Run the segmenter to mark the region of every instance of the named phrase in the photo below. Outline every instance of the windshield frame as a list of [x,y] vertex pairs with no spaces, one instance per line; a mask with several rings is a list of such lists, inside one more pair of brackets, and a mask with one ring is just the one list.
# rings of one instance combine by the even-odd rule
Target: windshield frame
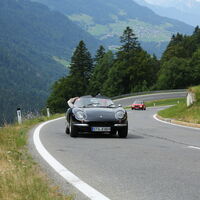
[[144,104],[144,101],[140,100],[136,100],[132,103],[135,104]]
[[108,98],[104,98],[88,97],[81,97],[75,101],[74,106],[74,107],[83,108],[116,108],[116,106],[112,100]]

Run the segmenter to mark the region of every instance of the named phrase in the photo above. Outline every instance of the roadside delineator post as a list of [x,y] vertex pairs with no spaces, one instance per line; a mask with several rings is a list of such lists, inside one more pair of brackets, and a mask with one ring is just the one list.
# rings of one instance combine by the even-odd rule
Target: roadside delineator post
[[49,119],[50,115],[50,110],[47,106],[47,116]]
[[22,120],[21,109],[19,108],[17,108],[17,112],[18,124],[22,124]]

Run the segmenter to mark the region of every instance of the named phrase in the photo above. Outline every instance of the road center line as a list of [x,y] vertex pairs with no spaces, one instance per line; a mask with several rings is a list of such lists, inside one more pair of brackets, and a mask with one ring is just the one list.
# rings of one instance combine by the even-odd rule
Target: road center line
[[42,143],[40,139],[40,132],[43,127],[48,124],[54,122],[58,120],[63,119],[63,118],[64,117],[48,121],[41,124],[36,128],[33,134],[33,138],[34,144],[36,148],[39,153],[48,164],[61,176],[68,182],[78,189],[80,191],[90,199],[93,200],[111,200],[105,196],[89,185],[80,179],[66,168],[55,159],[45,148]]

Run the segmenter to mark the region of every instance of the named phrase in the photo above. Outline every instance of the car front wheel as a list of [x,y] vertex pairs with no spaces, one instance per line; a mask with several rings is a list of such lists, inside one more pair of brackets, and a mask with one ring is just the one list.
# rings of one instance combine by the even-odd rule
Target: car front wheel
[[118,130],[118,136],[121,138],[126,138],[128,134],[128,127],[125,127],[125,128]]
[[68,126],[66,126],[65,133],[68,134],[69,134],[69,130]]
[[117,131],[116,130],[112,130],[110,134],[111,136],[115,136]]
[[73,137],[77,137],[78,136],[78,132],[77,129],[73,124],[72,120],[70,120],[69,131],[70,136]]

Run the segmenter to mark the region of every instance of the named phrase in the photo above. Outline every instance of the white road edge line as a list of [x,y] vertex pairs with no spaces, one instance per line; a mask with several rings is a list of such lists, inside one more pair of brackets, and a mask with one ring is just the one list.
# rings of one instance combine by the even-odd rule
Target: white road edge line
[[186,128],[196,130],[198,130],[199,132],[200,128],[191,127],[182,125],[176,124],[169,122],[168,122],[158,119],[156,115],[158,114],[154,114],[153,117],[154,119],[160,122],[174,126],[183,127],[181,128]]
[[111,200],[105,196],[89,185],[80,179],[66,168],[55,159],[45,148],[42,143],[40,139],[40,132],[43,127],[48,124],[52,122],[54,122],[63,118],[64,117],[48,121],[41,124],[36,128],[33,134],[33,138],[34,144],[36,148],[39,153],[48,164],[61,176],[68,182],[71,184],[88,197],[92,200]]
[[198,147],[192,146],[188,146],[188,148],[200,150],[200,148]]

